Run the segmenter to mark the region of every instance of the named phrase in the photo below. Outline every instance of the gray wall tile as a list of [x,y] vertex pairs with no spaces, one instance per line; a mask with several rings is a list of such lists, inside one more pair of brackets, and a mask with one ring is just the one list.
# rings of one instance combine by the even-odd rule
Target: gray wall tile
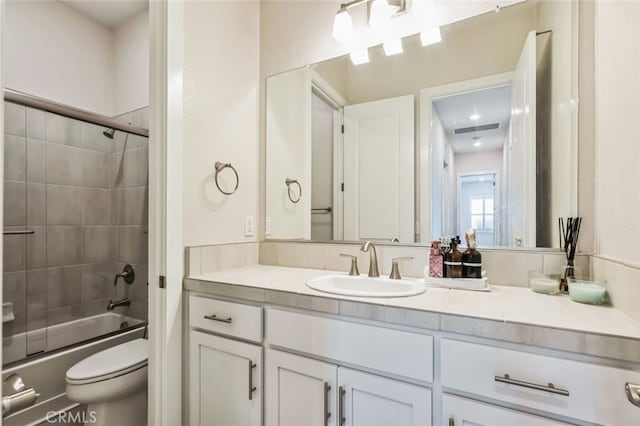
[[72,265],[78,265],[82,263],[83,245],[83,233],[81,227],[63,226],[59,227],[47,227],[47,267],[54,267]]
[[83,147],[91,150],[110,153],[113,150],[114,140],[108,138],[102,133],[109,128],[90,123],[82,123],[82,133]]
[[4,108],[4,129],[6,134],[18,136],[25,136],[26,130],[26,111],[25,107],[9,102],[5,102]]
[[106,188],[106,189],[110,188],[110,175],[109,160],[111,154],[88,150],[82,150],[80,157],[80,161],[82,168],[82,186],[89,187]]
[[113,225],[146,225],[148,221],[148,187],[144,186],[143,187],[119,189],[113,190],[114,207],[113,214]]
[[81,188],[79,191],[79,197],[81,204],[81,213],[82,217],[81,222],[84,225],[111,225],[112,207],[112,191],[105,189],[95,189]]
[[69,185],[74,185],[79,186],[83,185],[83,172],[84,168],[82,162],[82,156],[83,150],[78,149],[62,145],[58,145],[53,143],[46,143],[46,182],[50,184]]
[[46,211],[47,219],[47,225],[53,226],[68,225],[81,225],[82,221],[82,204],[80,198],[80,189],[76,187],[56,185],[47,185],[46,191],[47,195],[47,207]]
[[26,236],[27,244],[27,265],[26,269],[29,270],[44,268],[46,267],[46,252],[47,248],[46,243],[46,227],[30,227],[30,229],[34,231],[34,234],[28,235]]
[[40,140],[45,140],[46,136],[46,112],[32,108],[26,108],[27,132],[27,137]]
[[78,147],[82,147],[82,122],[51,113],[46,113],[46,141],[54,143]]
[[10,182],[4,181],[4,226],[22,226],[26,225],[26,182]]
[[74,305],[72,306],[66,306],[61,308],[53,309],[47,311],[47,325],[51,326],[66,322],[72,321],[77,319],[82,318],[82,305]]
[[[6,272],[25,270],[27,266],[27,252],[26,235],[3,235],[3,271]],[[4,227],[4,230],[10,231],[11,230],[22,230],[24,227]]]
[[81,266],[70,266],[72,267],[54,268],[47,269],[47,305],[48,309],[54,309],[60,307],[79,304],[81,299]]
[[143,234],[147,227],[129,226],[124,227],[119,227],[118,232],[118,255],[116,260],[120,262],[128,262],[138,264],[147,264],[147,234]]
[[113,280],[116,272],[113,263],[103,263],[101,264],[82,265],[82,292],[81,299],[83,303],[112,297]]
[[27,174],[26,147],[26,141],[24,137],[5,135],[4,162],[4,180],[25,181]]
[[47,307],[47,269],[39,269],[37,270],[32,270],[27,272],[27,312],[30,320],[33,314],[37,312],[46,311]]
[[28,227],[46,225],[46,214],[47,210],[46,201],[46,185],[38,183],[27,183],[27,223]]
[[112,256],[111,243],[111,228],[108,226],[87,226],[83,228],[83,239],[84,243],[83,252],[83,259],[84,263],[106,263],[110,261]]
[[12,303],[15,316],[22,316],[26,315],[27,291],[27,287],[26,283],[27,277],[25,271],[19,271],[17,272],[9,272],[3,273],[3,303]]
[[27,167],[27,181],[29,182],[46,183],[46,142],[33,139],[27,139],[26,145]]

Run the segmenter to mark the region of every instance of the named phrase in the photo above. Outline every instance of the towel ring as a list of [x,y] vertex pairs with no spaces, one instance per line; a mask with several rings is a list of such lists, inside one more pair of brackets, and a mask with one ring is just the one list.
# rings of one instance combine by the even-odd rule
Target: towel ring
[[[215,168],[215,182],[216,186],[222,193],[226,195],[230,195],[234,194],[237,190],[239,185],[239,176],[235,168],[229,163],[216,162],[214,166]],[[225,168],[229,168],[234,172],[236,181],[234,189],[232,191],[228,192],[222,189],[218,181],[218,176],[221,171],[225,169]]]
[[[301,198],[302,194],[302,189],[300,183],[295,179],[285,178],[285,182],[287,186],[287,190],[288,196],[291,202],[295,204],[299,202]],[[292,184],[296,184],[297,185],[299,189],[299,194],[296,200],[292,197],[291,189]]]

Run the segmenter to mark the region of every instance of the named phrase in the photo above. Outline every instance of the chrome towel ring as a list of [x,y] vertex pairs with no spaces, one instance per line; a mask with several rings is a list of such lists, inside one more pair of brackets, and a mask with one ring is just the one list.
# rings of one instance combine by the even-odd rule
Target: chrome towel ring
[[[300,183],[295,179],[285,178],[285,182],[287,186],[287,190],[288,196],[291,202],[295,204],[299,202],[301,198],[302,194],[302,189]],[[297,185],[299,190],[298,198],[294,199],[291,191],[291,185],[294,185],[293,184]]]
[[[214,166],[215,170],[215,182],[216,186],[219,190],[221,192],[226,195],[230,195],[234,194],[237,190],[239,185],[239,176],[235,168],[229,163],[216,162]],[[218,176],[221,171],[226,168],[230,168],[235,175],[236,182],[234,187],[232,191],[226,191],[222,189],[218,181]]]

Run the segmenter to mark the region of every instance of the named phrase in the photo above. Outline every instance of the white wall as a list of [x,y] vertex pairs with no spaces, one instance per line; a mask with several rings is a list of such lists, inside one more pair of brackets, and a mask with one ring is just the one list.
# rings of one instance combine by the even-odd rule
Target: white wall
[[114,102],[112,115],[114,116],[145,107],[149,102],[149,38],[148,11],[143,11],[115,29],[114,34],[115,51],[114,66]]
[[501,172],[502,166],[502,149],[497,150],[476,152],[478,153],[458,154],[455,155],[455,170],[457,174],[470,174],[484,172],[492,172],[494,171]]
[[640,2],[611,1],[596,3],[595,23],[596,27],[596,146],[596,241],[600,255],[640,267],[640,192],[637,187],[637,172],[640,161],[640,148],[637,125],[640,114],[640,33]]
[[109,116],[113,116],[113,74],[114,48],[111,31],[64,4],[54,1],[7,1],[6,6],[5,27],[3,28],[5,49],[3,59],[6,87],[86,110]]
[[[257,237],[244,237],[244,216],[257,216],[258,124],[258,104],[260,44],[259,40],[260,6],[259,2],[225,1],[215,2],[185,1],[184,6],[184,170],[183,191],[184,215],[184,245],[196,245],[248,241],[255,241]],[[215,161],[234,164],[240,177],[239,189],[234,195],[224,196],[217,189],[213,181]],[[230,184],[233,177],[225,169],[223,178]]]

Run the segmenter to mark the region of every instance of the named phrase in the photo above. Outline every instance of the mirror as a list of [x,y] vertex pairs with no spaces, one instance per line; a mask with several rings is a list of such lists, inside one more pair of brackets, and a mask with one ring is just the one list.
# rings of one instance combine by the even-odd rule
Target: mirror
[[270,77],[266,81],[266,239],[279,239],[372,241],[429,244],[432,239],[463,234],[469,228],[477,229],[480,247],[559,247],[557,218],[577,215],[577,2],[527,1],[501,9],[500,13],[490,13],[442,26],[440,43],[424,45],[419,33],[402,39],[403,52],[389,57],[380,45],[368,49],[369,62],[357,65],[346,55]]

